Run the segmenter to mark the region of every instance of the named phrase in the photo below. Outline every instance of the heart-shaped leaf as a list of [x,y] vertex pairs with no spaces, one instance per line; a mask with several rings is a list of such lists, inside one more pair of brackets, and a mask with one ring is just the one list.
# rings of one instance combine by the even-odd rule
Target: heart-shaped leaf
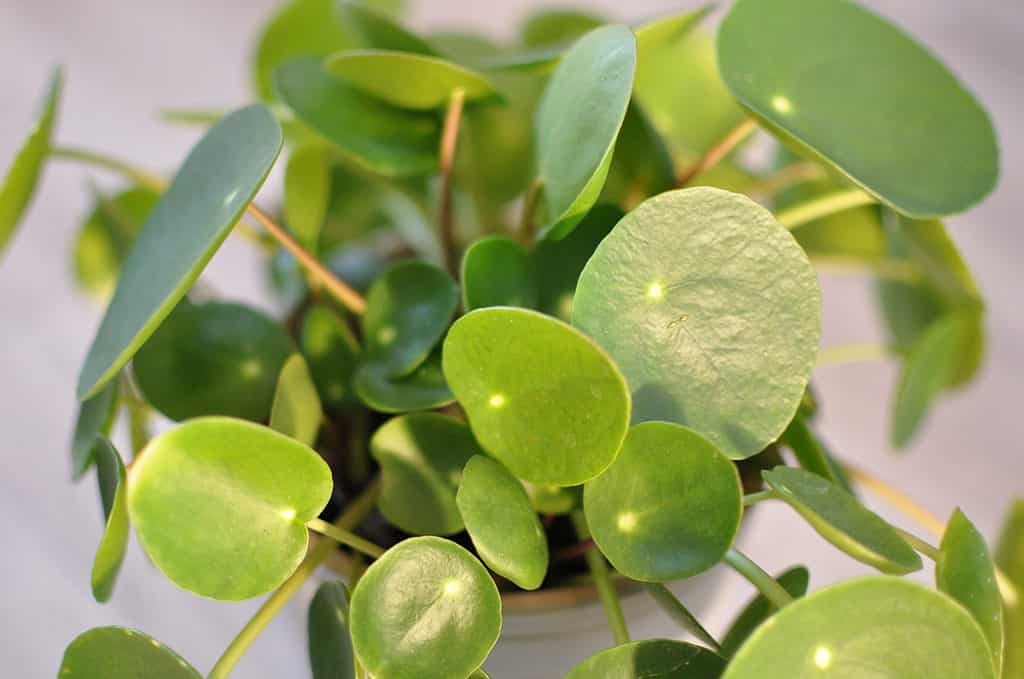
[[285,171],[284,204],[285,220],[297,239],[309,252],[318,252],[319,235],[326,217],[330,199],[330,157],[328,148],[324,144],[311,143],[295,148],[289,160]]
[[808,471],[816,474],[838,485],[850,493],[855,493],[842,468],[832,457],[824,445],[812,431],[807,421],[807,417],[803,412],[798,412],[779,440],[792,451],[800,467]]
[[62,70],[58,69],[52,75],[45,100],[34,125],[0,184],[0,255],[4,251],[31,200],[50,149],[51,139],[63,82]]
[[482,446],[502,462],[519,478],[537,483],[565,486],[577,485],[600,474],[615,458],[628,428],[630,400],[625,381],[610,358],[582,334],[566,324],[533,311],[508,308],[492,308],[473,311],[459,319],[448,332],[443,351],[443,369],[451,389],[466,412],[471,426]]
[[496,96],[497,92],[493,83],[480,73],[439,57],[380,49],[374,50],[354,50],[334,54],[325,61],[324,68],[327,72],[368,94],[398,107],[423,110],[432,110],[445,106],[455,90],[461,89],[467,102]]
[[626,26],[612,25],[594,30],[583,37],[566,53],[549,81],[536,115],[535,123],[539,178],[542,183],[546,217],[545,235],[556,239],[567,236],[598,199],[606,177],[616,140],[630,100],[636,64],[636,38]]
[[193,149],[171,184],[146,221],[123,265],[117,288],[97,333],[79,377],[77,395],[81,400],[91,396],[117,373],[151,335],[189,289],[263,183],[279,152],[282,142],[281,128],[266,107],[253,105],[229,114],[210,130]]
[[387,176],[427,175],[436,168],[439,139],[439,123],[434,115],[400,109],[375,99],[324,72],[321,67],[321,58],[305,57],[287,62],[274,71],[274,81],[277,94],[299,119],[328,141],[347,159],[368,171]]
[[994,565],[984,537],[958,508],[953,513],[948,522],[942,539],[940,557],[937,561],[935,574],[937,587],[964,606],[974,617],[980,626],[990,646],[996,676],[1000,676],[1004,649],[1003,604],[997,583]]
[[865,507],[853,496],[838,486],[815,474],[801,469],[781,466],[761,472],[764,480],[779,496],[795,510],[824,538],[851,557],[887,573],[904,574],[918,570],[923,566],[919,556],[888,523]]
[[498,638],[501,626],[501,600],[496,586],[484,566],[466,550],[451,541],[435,537],[419,537],[406,540],[392,548],[368,568],[353,592],[350,611],[352,640],[357,656],[369,674],[378,679],[421,679],[428,676],[459,677],[468,676],[481,666]]
[[118,410],[118,383],[114,381],[106,385],[92,397],[81,403],[73,434],[71,450],[72,465],[72,479],[79,480],[94,462],[94,453],[98,436],[109,434]]
[[875,679],[989,679],[995,678],[988,648],[978,626],[966,611],[945,595],[900,578],[874,576],[839,583],[814,593],[787,606],[756,630],[731,660],[722,679],[786,679],[820,677],[871,677]]
[[202,675],[173,651],[144,633],[121,627],[103,627],[92,629],[78,636],[65,650],[58,676],[62,679],[202,679]]
[[998,149],[989,116],[944,65],[900,30],[859,5],[847,0],[821,0],[810,4],[800,0],[777,0],[771,3],[745,0],[736,3],[722,24],[718,40],[718,58],[726,84],[743,105],[778,132],[832,164],[874,196],[900,212],[917,218],[962,213],[991,191],[998,176]]
[[[776,612],[777,608],[768,600],[764,596],[759,594],[746,605],[735,619],[722,639],[720,646],[720,652],[722,656],[728,658],[732,657],[751,634],[766,620]],[[809,573],[805,567],[799,566],[788,570],[775,578],[785,591],[795,598],[800,598],[807,593],[809,582]]]
[[304,319],[300,338],[301,350],[308,363],[312,377],[323,402],[331,408],[339,408],[353,402],[354,394],[351,382],[359,359],[359,345],[349,326],[329,306],[317,305],[308,310]]
[[337,5],[337,10],[344,24],[352,27],[362,40],[363,46],[376,49],[390,50],[427,55],[437,55],[436,50],[426,41],[403,27],[385,13],[361,0],[341,0]]
[[766,210],[742,195],[701,187],[665,193],[648,200],[627,215],[601,243],[580,276],[573,307],[573,323],[597,341],[621,367],[634,396],[633,422],[659,420],[679,423],[699,433],[733,459],[749,458],[777,439],[790,422],[805,391],[817,355],[820,327],[820,295],[816,273],[791,235]]
[[269,427],[308,446],[312,446],[315,442],[323,416],[321,402],[306,363],[301,354],[294,354],[285,361],[279,375],[270,413]]
[[734,464],[711,444],[699,435],[679,425],[661,422],[648,422],[631,427],[616,461],[602,474],[585,485],[584,492],[584,510],[594,540],[616,570],[633,579],[649,582],[664,582],[693,576],[717,564],[732,545],[742,516],[742,487]]
[[367,406],[380,412],[395,413],[425,410],[446,406],[454,402],[455,398],[448,386],[442,370],[441,353],[439,347],[433,350],[426,360],[407,376],[395,378],[389,377],[385,368],[379,364],[366,364],[360,367],[355,376],[354,386],[359,399]]
[[469,429],[465,424],[446,416],[434,413],[417,413],[391,419],[376,431],[370,441],[370,451],[380,465],[382,483],[379,504],[381,511],[390,522],[405,532],[421,535],[451,535],[462,531],[464,526],[456,501],[456,495],[464,466],[473,456],[482,452]]
[[308,539],[305,522],[318,516],[331,496],[333,483],[329,468],[316,452],[290,438],[260,425],[224,417],[193,419],[153,439],[140,454],[129,475],[127,505],[140,542],[154,564],[175,584],[199,595],[222,600],[242,600],[273,590],[293,572],[305,555]]
[[1003,670],[1003,679],[1021,679],[1024,675],[1024,608],[1019,597],[1024,590],[1024,501],[1018,500],[1011,506],[1001,533],[996,553],[996,562],[1006,576],[1010,586],[1014,588],[1017,599],[1007,598],[1004,612],[1005,636]]
[[193,304],[186,300],[178,305],[135,356],[133,368],[137,382],[147,401],[163,414],[176,421],[206,415],[225,415],[263,422],[270,413],[278,377],[285,362],[294,350],[290,337],[282,326],[258,311],[238,304],[216,302]]
[[349,628],[349,615],[348,594],[344,584],[338,581],[321,583],[310,604],[307,620],[309,654],[313,679],[355,679],[355,664]]
[[504,237],[492,236],[475,241],[464,253],[460,273],[463,292],[463,305],[467,311],[490,306],[507,306],[532,307],[536,296],[529,257],[523,247],[518,242]]
[[129,534],[129,521],[125,496],[125,468],[120,456],[108,439],[100,435],[96,440],[95,454],[100,495],[106,522],[104,532],[93,563],[91,580],[94,598],[101,603],[109,600],[126,551]]
[[458,508],[477,553],[491,569],[524,589],[531,590],[538,588],[546,575],[549,557],[546,537],[537,515],[520,481],[496,461],[478,454],[465,465],[456,499]]
[[622,644],[599,652],[575,667],[564,679],[677,679],[683,677],[687,679],[718,679],[727,664],[720,656],[702,647],[684,642],[664,639],[654,639]]

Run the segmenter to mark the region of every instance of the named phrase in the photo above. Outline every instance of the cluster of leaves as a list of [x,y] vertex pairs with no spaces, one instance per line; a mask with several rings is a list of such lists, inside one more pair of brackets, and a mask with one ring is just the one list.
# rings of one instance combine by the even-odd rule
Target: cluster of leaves
[[[107,524],[91,573],[96,600],[110,598],[132,526],[149,558],[170,581],[193,593],[230,602],[275,592],[208,676],[224,678],[264,624],[340,542],[350,548],[349,585],[324,583],[309,607],[310,655],[314,677],[476,677],[501,631],[502,586],[534,590],[551,581],[544,517],[569,516],[617,643],[575,667],[569,677],[727,677],[871,676],[909,678],[1021,676],[1021,621],[1012,596],[1024,582],[1020,507],[1008,525],[999,575],[981,535],[958,510],[935,548],[868,511],[814,431],[809,379],[818,357],[821,298],[814,266],[853,265],[877,276],[880,303],[904,370],[894,400],[891,439],[899,447],[910,441],[938,393],[971,381],[984,352],[983,307],[975,284],[939,218],[969,208],[991,190],[997,175],[996,141],[986,114],[943,65],[897,29],[848,0],[738,0],[714,41],[696,31],[706,7],[630,27],[578,12],[542,12],[525,22],[519,46],[503,50],[475,34],[416,35],[399,24],[386,3],[291,0],[267,25],[255,55],[254,86],[262,102],[225,115],[175,112],[174,119],[213,123],[169,183],[98,155],[61,149],[51,142],[61,80],[55,76],[41,117],[0,189],[0,247],[14,231],[47,157],[75,158],[123,172],[134,184],[115,196],[98,196],[73,251],[82,289],[110,302],[80,374],[72,463],[75,479],[95,467]],[[808,571],[798,567],[774,580],[732,546],[747,505],[766,499],[785,501],[834,547],[883,573],[808,592]],[[284,324],[250,307],[187,296],[209,260],[234,228],[266,248],[273,281],[295,302]],[[84,633],[67,648],[61,678],[199,677],[187,662],[143,633],[109,626]],[[761,591],[719,644],[663,585],[721,564],[737,569]],[[629,641],[612,578],[640,583],[704,644],[665,640]],[[287,140],[283,228],[252,203]],[[754,172],[734,150],[758,126],[781,142],[776,167]],[[758,492],[745,495],[736,464],[786,448],[795,463],[763,470]],[[357,532],[374,508],[406,538],[384,549]],[[128,468],[107,436],[122,409],[131,420],[133,460]],[[936,591],[902,579],[922,567],[919,551],[936,560]],[[146,421],[154,411],[178,424],[150,440]],[[344,510],[332,524],[320,518],[332,500]],[[244,220],[260,223],[274,239],[255,234]],[[326,537],[309,549],[309,529]]]

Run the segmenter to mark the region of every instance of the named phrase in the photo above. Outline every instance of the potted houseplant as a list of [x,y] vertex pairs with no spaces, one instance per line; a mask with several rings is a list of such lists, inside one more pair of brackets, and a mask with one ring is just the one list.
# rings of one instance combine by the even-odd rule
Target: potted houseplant
[[[96,474],[107,523],[92,566],[92,592],[100,603],[112,597],[130,529],[161,573],[187,591],[218,600],[267,599],[205,676],[225,678],[268,622],[323,563],[338,573],[319,587],[308,612],[313,677],[479,678],[496,642],[528,657],[527,630],[566,650],[556,661],[501,666],[506,676],[635,677],[1015,677],[1024,672],[1018,604],[1024,571],[1024,513],[1016,506],[995,559],[967,516],[923,520],[940,542],[894,527],[859,502],[862,489],[909,504],[899,492],[827,450],[814,431],[817,398],[809,383],[814,364],[886,352],[903,363],[892,409],[891,438],[896,447],[911,441],[936,397],[971,381],[984,353],[984,307],[969,270],[939,219],[975,205],[993,188],[998,174],[997,141],[985,111],[940,62],[895,27],[849,0],[738,0],[713,40],[700,33],[705,7],[626,27],[583,13],[549,11],[530,18],[518,46],[503,50],[474,35],[414,35],[378,3],[292,0],[268,23],[256,51],[254,81],[260,102],[225,114],[174,112],[169,118],[209,126],[171,180],[101,154],[54,142],[62,75],[55,73],[35,126],[0,186],[0,248],[11,238],[46,162],[62,158],[120,173],[129,183],[118,195],[100,196],[73,249],[80,286],[108,306],[78,380],[81,407],[71,451],[73,477]],[[773,578],[732,544],[750,506],[786,502],[833,546],[881,573],[814,590],[799,564]],[[202,676],[190,663],[143,632],[103,626],[70,640],[58,676],[68,679]],[[815,269],[839,264],[875,276],[890,346],[819,349],[820,297]],[[281,294],[281,319],[226,300],[193,284],[230,233],[252,240]],[[748,579],[758,594],[724,636],[709,633],[695,615],[708,591],[686,584],[721,563]],[[693,641],[630,638],[629,602],[665,609]],[[270,213],[253,200],[286,145],[284,207]],[[780,142],[771,163],[754,168],[743,156],[743,143],[758,130]],[[936,563],[935,589],[902,579],[923,567],[922,555]],[[599,608],[609,636],[572,643],[574,630],[589,629]],[[130,438],[115,447],[110,424],[123,412]]]

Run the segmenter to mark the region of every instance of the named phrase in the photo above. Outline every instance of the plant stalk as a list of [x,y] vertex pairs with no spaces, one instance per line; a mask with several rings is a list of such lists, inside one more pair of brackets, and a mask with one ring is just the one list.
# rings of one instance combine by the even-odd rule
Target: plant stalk
[[850,189],[836,192],[811,200],[780,212],[776,216],[777,221],[791,231],[812,221],[840,212],[862,206],[877,204],[877,199],[859,189]]
[[644,583],[644,587],[662,610],[675,622],[682,628],[707,645],[718,654],[721,650],[720,645],[676,596],[664,585],[660,583]]
[[[594,583],[596,587],[610,627],[613,639],[616,645],[628,643],[630,639],[617,591],[611,579],[607,562],[598,549],[588,549],[584,555]],[[590,537],[589,529],[585,517],[581,511],[577,510],[571,514],[572,522],[580,539],[585,540]]]
[[815,268],[825,273],[840,274],[852,274],[867,272],[879,278],[896,281],[913,282],[921,278],[920,271],[910,262],[893,259],[882,259],[863,262],[841,257],[824,257],[811,255],[810,259]]
[[707,151],[701,159],[677,178],[677,188],[682,188],[688,185],[699,176],[715,166],[751,134],[757,129],[757,122],[749,116],[723,137],[717,144]]
[[773,578],[745,555],[735,548],[730,548],[723,559],[728,565],[754,585],[763,596],[778,610],[793,602],[793,597]]
[[122,161],[102,154],[79,148],[65,147],[52,147],[48,154],[53,158],[70,160],[92,165],[106,169],[122,175],[138,185],[161,194],[167,187],[168,183],[160,177],[149,173]]
[[752,184],[747,190],[747,194],[756,200],[761,201],[771,200],[783,191],[803,183],[809,182],[824,178],[826,174],[821,166],[811,161],[800,161],[786,166]]
[[465,90],[459,86],[453,90],[450,97],[442,131],[439,153],[439,165],[441,184],[439,219],[440,239],[446,268],[453,275],[457,275],[458,263],[454,230],[452,200],[453,167],[465,98]]
[[536,224],[534,220],[534,216],[543,188],[543,182],[538,178],[531,183],[523,200],[522,208],[518,230],[520,242],[525,246],[530,246],[534,240],[536,229]]
[[375,559],[383,555],[386,550],[377,545],[346,530],[333,525],[318,518],[314,518],[306,523],[306,527],[336,542],[347,546]]
[[892,356],[892,349],[886,345],[865,343],[859,344],[842,345],[823,349],[819,352],[816,367],[855,362],[868,362],[887,359]]
[[747,494],[743,496],[743,506],[748,507],[763,501],[775,499],[779,497],[776,491],[769,489]]

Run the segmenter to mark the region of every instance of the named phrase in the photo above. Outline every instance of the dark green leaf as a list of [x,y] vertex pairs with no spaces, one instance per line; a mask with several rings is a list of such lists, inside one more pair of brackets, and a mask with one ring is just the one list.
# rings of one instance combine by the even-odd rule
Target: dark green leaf
[[467,311],[490,306],[506,306],[529,307],[534,306],[536,296],[530,262],[527,253],[519,243],[506,237],[494,236],[475,241],[464,253],[461,268],[463,305]]
[[[777,611],[776,607],[762,595],[757,595],[746,605],[732,623],[722,640],[720,651],[723,657],[731,658],[750,635],[766,620]],[[805,567],[797,566],[784,572],[775,579],[793,598],[800,598],[807,593],[809,582],[809,573]]]
[[307,621],[309,654],[313,679],[354,679],[356,675],[353,650],[349,629],[348,594],[344,584],[338,581],[321,583],[310,604]]
[[317,305],[307,311],[303,323],[300,341],[302,351],[308,363],[312,377],[323,402],[331,408],[339,408],[354,402],[352,380],[359,358],[358,342],[346,322],[327,306]]
[[294,354],[284,362],[279,375],[270,413],[269,426],[274,429],[308,446],[314,446],[323,416],[321,402],[306,363],[301,354]]
[[74,430],[71,449],[72,467],[72,479],[79,480],[94,462],[94,452],[98,435],[108,436],[117,413],[118,399],[118,385],[116,381],[111,381],[92,397],[81,403]]
[[129,521],[125,496],[125,468],[120,456],[108,439],[100,435],[97,439],[95,458],[100,495],[106,522],[104,532],[93,563],[91,580],[94,598],[101,603],[109,600],[126,551],[129,534]]
[[362,365],[356,373],[354,384],[355,391],[361,401],[370,408],[384,413],[396,413],[439,408],[453,403],[455,399],[445,380],[442,370],[440,348],[436,347],[431,353],[410,375],[397,378],[389,377],[386,370],[382,365],[373,363]]
[[669,190],[674,187],[676,180],[672,157],[665,143],[640,106],[635,101],[630,104],[618,136],[607,179],[599,200],[617,204],[630,210],[647,197]]
[[92,629],[78,636],[65,650],[58,676],[62,679],[202,679],[202,675],[173,651],[154,639],[140,632],[120,627],[102,627]]
[[622,644],[595,654],[574,668],[564,679],[718,679],[725,668],[725,660],[705,648],[679,641],[655,639]]

